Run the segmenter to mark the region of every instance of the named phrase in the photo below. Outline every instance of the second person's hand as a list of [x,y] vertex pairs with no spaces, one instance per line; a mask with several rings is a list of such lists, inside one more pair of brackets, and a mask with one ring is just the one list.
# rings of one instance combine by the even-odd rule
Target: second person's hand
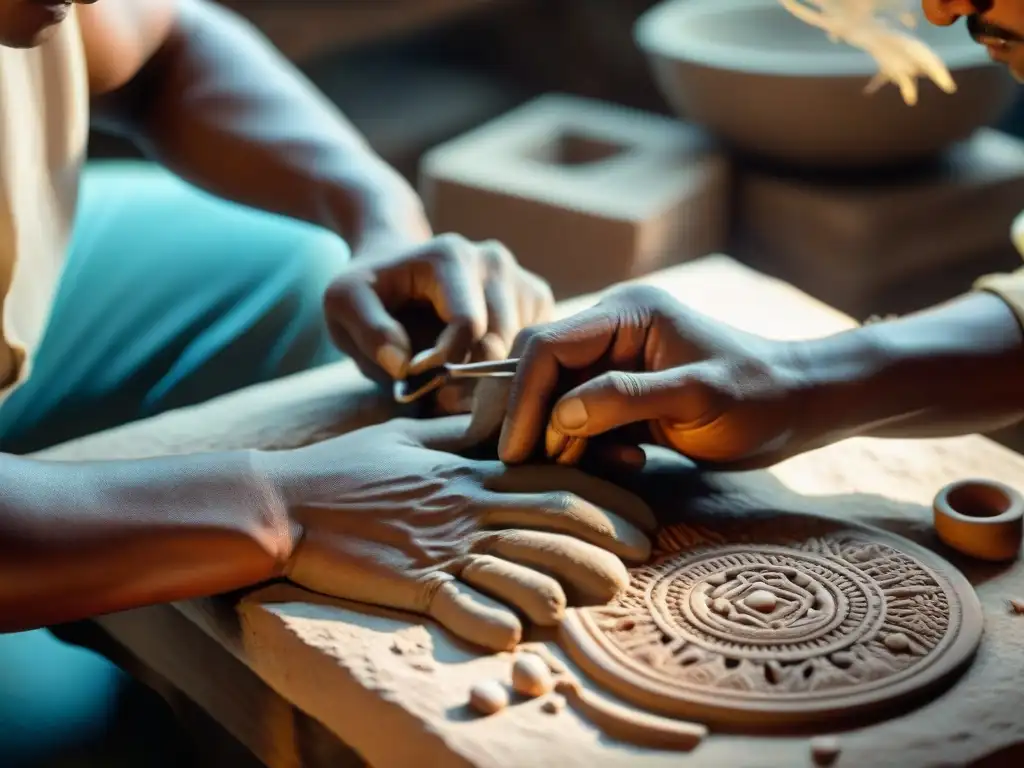
[[551,290],[542,279],[521,267],[507,248],[497,241],[473,242],[455,234],[445,234],[420,243],[386,238],[371,239],[325,292],[327,323],[337,346],[356,361],[363,373],[383,385],[442,363],[505,359],[518,332],[523,328],[549,319],[554,305]]
[[[524,462],[545,450],[551,458],[568,437],[586,441],[601,436],[606,448],[633,463],[643,460],[637,444],[655,442],[701,462],[741,467],[770,464],[806,449],[819,438],[805,395],[808,388],[799,344],[769,340],[729,326],[685,307],[663,291],[643,286],[631,286],[612,292],[594,307],[569,318],[523,330],[514,344],[512,354],[522,359],[510,391],[499,443],[500,459],[512,464]],[[477,403],[495,401],[484,393]],[[487,421],[489,417],[481,412],[475,421]],[[578,451],[568,461],[577,461]]]

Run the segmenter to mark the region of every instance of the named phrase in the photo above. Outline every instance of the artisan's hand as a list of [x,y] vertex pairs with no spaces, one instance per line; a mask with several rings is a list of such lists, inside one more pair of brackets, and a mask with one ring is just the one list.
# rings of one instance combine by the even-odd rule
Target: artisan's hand
[[650,555],[650,543],[641,529],[651,531],[656,523],[646,504],[622,489],[573,469],[550,466],[509,468],[497,461],[473,461],[447,451],[463,447],[468,416],[418,421],[400,420],[292,451],[261,454],[273,486],[277,488],[300,532],[285,572],[288,577],[307,588],[340,597],[429,615],[464,639],[497,650],[509,649],[521,640],[522,628],[516,610],[538,625],[555,625],[569,600],[590,603],[605,603],[628,584],[628,574],[620,558],[639,563]]
[[[792,346],[745,333],[682,306],[663,291],[645,287],[630,287],[614,292],[592,308],[568,319],[528,329],[517,338],[512,354],[523,359],[512,385],[500,437],[499,456],[508,463],[522,463],[542,449],[551,457],[573,464],[581,452],[566,449],[567,439],[605,435],[603,449],[615,448],[621,458],[634,462],[643,461],[639,443],[660,443],[701,462],[770,463],[803,449],[807,417],[798,394],[803,381]],[[494,419],[493,404],[497,397],[481,387],[475,431],[488,431],[480,422]],[[489,418],[483,411],[485,404],[492,406]]]
[[519,329],[548,319],[553,307],[552,293],[544,281],[519,266],[509,250],[496,241],[475,243],[454,234],[438,236],[418,246],[370,243],[326,292],[325,307],[333,338],[340,349],[355,359],[364,374],[383,384],[441,363],[505,359]]

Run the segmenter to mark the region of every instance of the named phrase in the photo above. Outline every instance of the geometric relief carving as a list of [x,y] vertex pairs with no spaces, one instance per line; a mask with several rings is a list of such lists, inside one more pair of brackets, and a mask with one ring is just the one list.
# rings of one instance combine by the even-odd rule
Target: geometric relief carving
[[981,608],[973,589],[960,573],[934,553],[886,532],[813,517],[786,515],[670,527],[661,534],[651,563],[632,570],[630,587],[610,605],[570,610],[561,626],[560,643],[590,677],[619,697],[655,713],[702,722],[717,730],[754,731],[766,728],[794,731],[832,729],[907,708],[950,680],[971,658],[981,638]]

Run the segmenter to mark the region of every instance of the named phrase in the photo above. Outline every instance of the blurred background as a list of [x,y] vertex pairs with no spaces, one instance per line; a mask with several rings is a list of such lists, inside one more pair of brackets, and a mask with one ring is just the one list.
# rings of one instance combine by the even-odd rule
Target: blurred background
[[[557,91],[578,94],[656,111],[668,110],[648,73],[644,57],[633,44],[632,27],[637,17],[654,3],[649,0],[223,0],[223,4],[251,20],[283,53],[300,66],[368,137],[376,150],[411,178],[415,178],[419,158],[427,148],[467,131],[544,92]],[[130,148],[102,136],[92,142],[96,156],[131,154]]]
[[[221,0],[254,24],[334,101],[383,157],[419,186],[436,230],[505,240],[523,264],[551,281],[559,298],[583,293],[662,266],[722,250],[861,319],[909,312],[963,292],[982,273],[1016,268],[1022,261],[1010,238],[1011,225],[1024,206],[1024,94],[971,43],[962,27],[928,40],[944,55],[961,87],[953,97],[924,82],[918,106],[904,106],[895,87],[864,96],[875,63],[858,52],[840,52],[821,32],[789,18],[773,0],[440,0]],[[106,136],[95,136],[90,146],[94,157],[133,156],[134,149]]]

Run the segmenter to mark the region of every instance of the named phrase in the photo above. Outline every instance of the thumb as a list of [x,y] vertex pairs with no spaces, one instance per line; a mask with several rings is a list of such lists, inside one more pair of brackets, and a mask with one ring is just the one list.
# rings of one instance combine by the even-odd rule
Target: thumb
[[614,371],[595,377],[565,394],[557,403],[552,414],[552,424],[555,429],[569,437],[591,437],[635,423],[664,419],[682,424],[699,423],[706,418],[712,406],[709,388],[700,374],[700,366],[685,366],[663,371],[644,373]]

